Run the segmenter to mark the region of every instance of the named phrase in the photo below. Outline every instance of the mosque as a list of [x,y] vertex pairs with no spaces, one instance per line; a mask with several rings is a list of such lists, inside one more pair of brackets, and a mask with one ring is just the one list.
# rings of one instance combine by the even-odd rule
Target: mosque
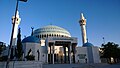
[[[53,64],[60,63],[65,63],[69,64],[74,63],[101,63],[99,54],[99,50],[97,46],[92,46],[94,45],[89,42],[88,42],[87,38],[86,27],[86,20],[83,15],[83,13],[81,13],[81,18],[79,22],[80,26],[81,26],[82,40],[83,45],[81,47],[76,44],[78,44],[78,40],[77,37],[72,37],[70,33],[65,29],[61,27],[53,25],[50,25],[46,26],[33,30],[32,29],[32,33],[31,36],[26,37],[22,40],[23,52],[23,60],[27,61],[26,56],[34,56],[34,61],[39,61],[43,63]],[[19,18],[19,14],[17,11],[17,19],[18,19],[16,23],[15,24],[15,30],[14,30],[15,32],[13,37],[12,46],[16,46],[15,41],[17,37],[17,32],[16,34],[18,27],[18,26],[20,22],[21,18]],[[14,18],[13,16],[12,21]],[[6,54],[8,53],[3,53]]]
[[95,46],[87,41],[86,28],[86,20],[83,15],[84,14],[81,14],[81,18],[79,22],[81,27],[82,37],[83,43],[82,47],[78,47],[77,44],[78,42],[76,37],[72,37],[70,33],[65,29],[61,27],[53,25],[50,25],[39,28],[33,31],[32,32],[31,36],[29,36],[25,38],[22,40],[24,55],[24,57],[28,55],[34,55],[35,57],[35,61],[42,61],[44,63],[49,63],[53,64],[58,63],[99,63],[101,62],[100,59],[98,47]]

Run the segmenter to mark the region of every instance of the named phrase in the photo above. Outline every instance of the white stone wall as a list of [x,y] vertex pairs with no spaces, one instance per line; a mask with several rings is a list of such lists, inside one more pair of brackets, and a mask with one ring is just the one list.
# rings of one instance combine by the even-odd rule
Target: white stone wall
[[93,53],[94,64],[95,63],[101,63],[99,52],[99,48],[97,47],[92,47]]
[[31,48],[32,51],[32,55],[36,56],[35,57],[35,61],[38,61],[38,55],[37,51],[38,49],[40,53],[39,58],[39,62],[41,59],[41,47],[39,43],[23,43],[24,56],[24,57],[27,56],[28,53]]
[[[92,46],[92,47],[76,47],[77,52],[76,52],[75,58],[76,58],[76,64],[78,62],[79,59],[79,63],[86,63],[85,58],[87,58],[87,63],[90,63],[93,62],[93,63],[101,63],[101,60],[100,60],[99,50],[98,47],[95,46]],[[79,56],[78,56],[79,54],[86,54],[85,58],[82,59],[80,59]],[[90,52],[88,49],[92,49],[92,51]],[[91,58],[94,58],[91,60]],[[90,62],[90,60],[92,61]],[[91,53],[92,52],[92,53]]]
[[44,63],[47,63],[48,57],[47,58],[48,54],[48,50],[46,46],[42,46],[41,49],[41,59],[43,60],[40,60]]
[[[85,60],[86,57],[88,60],[87,49],[86,47],[76,47],[77,52],[76,52],[75,56],[76,60],[75,58],[76,64],[79,60],[79,63],[85,63]],[[86,55],[84,59],[83,57],[83,59],[80,59],[78,55],[80,54],[85,54]]]
[[47,54],[43,53],[41,53],[41,60],[43,63],[47,63]]

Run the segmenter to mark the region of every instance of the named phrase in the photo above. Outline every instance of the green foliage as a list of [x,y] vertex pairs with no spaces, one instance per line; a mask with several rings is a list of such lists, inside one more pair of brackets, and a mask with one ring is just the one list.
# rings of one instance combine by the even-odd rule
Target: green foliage
[[0,42],[1,43],[0,46],[0,61],[6,61],[7,60],[7,56],[2,56],[1,53],[2,55],[2,50],[3,52],[6,48],[6,46],[4,42]]
[[[111,61],[111,57],[115,59],[113,60],[118,59],[120,58],[120,48],[118,48],[119,45],[112,42],[108,42],[107,44],[102,44],[103,49],[102,47],[103,52],[102,56],[103,58],[107,58],[108,60],[109,63]],[[116,60],[115,62],[117,62]]]
[[[6,46],[3,44],[1,45],[0,46],[0,56],[2,52],[4,49],[5,51]],[[2,42],[1,41],[1,43],[2,43]]]
[[21,36],[21,32],[19,27],[18,31],[17,40],[17,46],[16,53],[17,55],[15,56],[19,59],[17,60],[21,60],[23,53],[22,49]]
[[0,59],[0,61],[7,61],[8,56],[1,56]]

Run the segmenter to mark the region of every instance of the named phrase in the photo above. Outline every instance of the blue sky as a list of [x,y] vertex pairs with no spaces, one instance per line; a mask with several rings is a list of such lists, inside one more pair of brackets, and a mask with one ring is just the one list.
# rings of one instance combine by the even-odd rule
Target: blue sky
[[[19,27],[21,28],[22,40],[26,34],[26,36],[29,36],[31,33],[31,27],[34,27],[35,29],[52,24],[58,26],[62,27],[69,31],[73,37],[77,37],[78,39],[78,45],[80,46],[82,45],[81,34],[81,30],[78,22],[80,18],[80,13],[83,13],[85,17],[87,20],[87,34],[89,41],[90,42],[96,46],[102,46],[100,45],[104,42],[103,41],[102,37],[105,37],[105,41],[106,43],[110,41],[110,42],[114,42],[120,45],[120,6],[120,0],[27,0],[29,1],[25,3],[23,2],[19,2],[19,11],[21,19],[22,19],[20,24]],[[0,30],[0,41],[2,41],[8,44],[9,44],[12,28],[12,23],[11,19],[14,14],[15,10],[16,0],[0,0],[0,25],[1,23]]]

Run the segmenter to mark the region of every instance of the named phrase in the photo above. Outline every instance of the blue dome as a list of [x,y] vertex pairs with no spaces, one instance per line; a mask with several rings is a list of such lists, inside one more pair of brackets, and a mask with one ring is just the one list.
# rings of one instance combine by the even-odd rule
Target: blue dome
[[32,36],[29,36],[25,38],[22,40],[22,43],[28,43],[26,42],[33,43],[40,43],[40,39],[36,37]]
[[86,43],[85,44],[84,42],[83,47],[90,47],[94,45],[88,42]]

